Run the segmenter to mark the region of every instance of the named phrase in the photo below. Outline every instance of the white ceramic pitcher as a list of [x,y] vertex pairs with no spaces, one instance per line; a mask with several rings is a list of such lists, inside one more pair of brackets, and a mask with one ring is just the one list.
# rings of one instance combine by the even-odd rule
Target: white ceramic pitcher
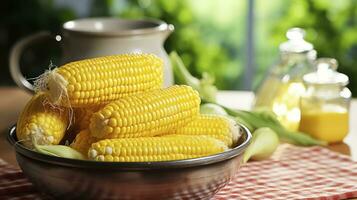
[[106,55],[112,55],[126,53],[153,53],[160,57],[164,60],[164,86],[168,86],[173,84],[173,76],[171,67],[168,56],[163,47],[164,41],[174,29],[173,25],[170,25],[162,21],[149,19],[139,20],[127,20],[115,18],[88,18],[69,21],[63,24],[62,31],[62,35],[55,36],[48,31],[39,32],[29,36],[17,42],[11,51],[10,56],[10,70],[12,77],[18,86],[27,90],[33,91],[33,87],[21,72],[19,62],[21,54],[26,47],[37,41],[51,38],[60,41],[63,50],[62,63],[78,60]]

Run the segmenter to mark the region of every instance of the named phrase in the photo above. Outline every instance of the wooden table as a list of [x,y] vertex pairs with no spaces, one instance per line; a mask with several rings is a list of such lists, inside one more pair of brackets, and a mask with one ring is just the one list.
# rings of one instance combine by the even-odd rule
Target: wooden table
[[[8,128],[12,125],[16,123],[19,114],[31,96],[29,93],[27,93],[20,89],[13,87],[0,87],[0,158],[16,166],[17,166],[13,149],[8,143],[6,139]],[[351,126],[349,135],[345,138],[345,142],[341,144],[332,145],[327,148],[329,148],[336,151],[344,154],[351,155],[352,158],[357,161],[357,124],[352,122],[357,121],[357,100],[353,100],[351,107],[350,124]],[[229,107],[236,108],[245,109],[249,109],[252,101],[254,97],[251,92],[231,91],[220,91],[218,97],[218,101],[223,104]]]

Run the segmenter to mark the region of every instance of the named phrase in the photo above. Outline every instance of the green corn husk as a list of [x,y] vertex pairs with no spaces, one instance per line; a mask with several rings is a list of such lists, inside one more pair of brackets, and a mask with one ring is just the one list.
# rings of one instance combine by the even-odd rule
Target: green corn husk
[[294,144],[303,146],[320,145],[327,145],[327,143],[313,138],[311,136],[301,132],[295,131],[290,131],[284,128],[275,117],[271,116],[271,114],[258,111],[254,111],[248,112],[250,111],[235,110],[222,106],[226,111],[229,114],[233,116],[238,117],[242,119],[256,129],[262,127],[268,127],[278,134],[279,138],[286,141]]
[[213,78],[206,75],[200,80],[192,76],[184,65],[179,55],[175,52],[170,52],[170,58],[173,68],[175,76],[181,84],[189,85],[198,91],[202,100],[202,103],[210,103],[215,104],[221,107],[232,117],[238,122],[242,124],[248,128],[252,132],[258,128],[267,127],[271,128],[275,132],[277,133],[280,139],[291,143],[304,146],[317,145],[326,145],[327,143],[313,138],[305,133],[294,131],[290,131],[284,128],[280,123],[272,112],[267,110],[246,111],[240,110],[234,110],[221,105],[216,102],[216,94],[217,90],[214,84]]
[[76,159],[84,160],[85,158],[81,153],[72,148],[68,146],[62,145],[39,145],[35,144],[34,146],[36,151],[43,154],[53,156],[65,158]]
[[279,144],[279,139],[277,135],[272,129],[264,127],[265,128],[260,128],[254,131],[252,135],[253,135],[251,143],[248,147],[244,153],[243,160],[244,164],[245,163],[250,159],[257,160],[261,160],[269,158],[275,151]]

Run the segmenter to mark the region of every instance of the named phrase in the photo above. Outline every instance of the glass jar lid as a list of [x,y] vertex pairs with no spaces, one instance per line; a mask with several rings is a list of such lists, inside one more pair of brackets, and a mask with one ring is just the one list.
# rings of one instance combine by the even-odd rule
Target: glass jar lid
[[336,60],[332,58],[321,58],[315,61],[317,70],[315,72],[309,73],[303,76],[303,81],[308,84],[323,85],[342,85],[344,86],[348,84],[349,80],[348,76],[344,74],[340,73],[336,71],[337,69],[338,64]]
[[302,53],[311,51],[314,49],[312,44],[304,40],[305,32],[303,29],[294,27],[296,28],[292,28],[287,31],[286,36],[288,39],[289,40],[285,42],[281,44],[280,44],[279,48],[281,52],[286,53]]

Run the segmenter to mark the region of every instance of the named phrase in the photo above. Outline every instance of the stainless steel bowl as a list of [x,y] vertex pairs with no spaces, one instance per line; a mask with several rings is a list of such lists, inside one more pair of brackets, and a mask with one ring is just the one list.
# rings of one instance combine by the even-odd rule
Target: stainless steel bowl
[[25,174],[38,190],[58,199],[172,199],[209,199],[230,181],[237,172],[240,165],[243,152],[247,147],[251,139],[251,135],[248,129],[242,126],[238,127],[242,134],[237,146],[230,150],[219,154],[199,158],[175,161],[153,162],[101,162],[82,160],[76,160],[50,156],[38,153],[27,148],[17,142],[16,133],[16,128],[15,126],[10,129],[8,137],[9,142],[13,145],[16,151],[16,158],[19,165]]

